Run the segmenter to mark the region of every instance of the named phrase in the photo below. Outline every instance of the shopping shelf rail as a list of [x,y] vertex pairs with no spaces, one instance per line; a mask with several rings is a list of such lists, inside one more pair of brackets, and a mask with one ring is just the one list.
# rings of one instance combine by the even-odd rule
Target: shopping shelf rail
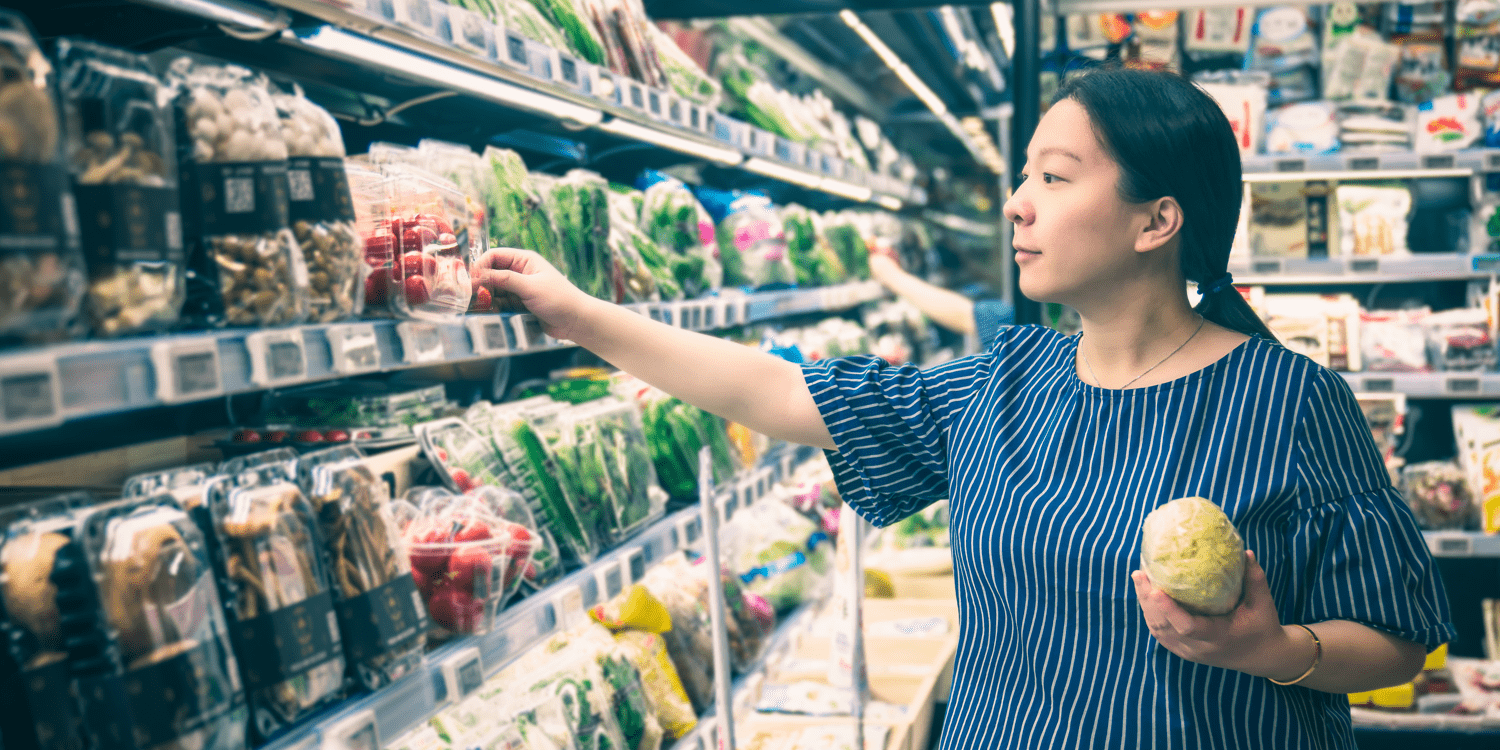
[[1500,558],[1500,534],[1491,534],[1469,531],[1425,531],[1424,537],[1432,554],[1438,557],[1471,557]]
[[1447,280],[1482,279],[1500,273],[1500,254],[1429,253],[1379,257],[1284,258],[1262,257],[1232,260],[1228,268],[1238,284],[1259,285],[1305,285],[1389,283]]
[[[677,551],[696,546],[704,530],[699,507],[694,506],[668,516],[589,565],[501,612],[490,633],[461,638],[429,653],[422,668],[386,688],[349,701],[272,741],[260,750],[337,750],[357,746],[382,747],[435,715],[438,710],[466,696],[482,683],[462,675],[493,676],[510,662],[554,634],[586,623],[588,609],[617,595],[642,578],[654,563]],[[715,489],[715,503],[727,521],[736,511],[764,498],[773,487],[818,453],[809,447],[785,445],[770,452],[759,465],[741,472],[734,480]],[[357,744],[362,737],[369,745]]]
[[[102,342],[88,341],[0,354],[0,434],[52,427],[68,420],[370,373],[531,353],[574,345],[545,335],[535,317],[528,314],[471,315],[456,323],[374,321],[268,329],[234,329]],[[711,331],[799,314],[844,310],[886,295],[877,282],[857,282],[821,288],[744,293],[728,291],[717,297],[677,302],[627,305],[636,312],[684,329]]]
[[1500,399],[1500,373],[1476,373],[1456,372],[1426,373],[1346,372],[1341,374],[1357,393],[1399,393],[1411,398],[1444,399]]

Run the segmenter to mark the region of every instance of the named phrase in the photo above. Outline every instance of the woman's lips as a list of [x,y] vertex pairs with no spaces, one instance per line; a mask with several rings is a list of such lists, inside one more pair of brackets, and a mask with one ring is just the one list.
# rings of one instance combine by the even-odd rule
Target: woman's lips
[[1015,258],[1017,262],[1020,262],[1041,256],[1039,252],[1027,248],[1015,247]]

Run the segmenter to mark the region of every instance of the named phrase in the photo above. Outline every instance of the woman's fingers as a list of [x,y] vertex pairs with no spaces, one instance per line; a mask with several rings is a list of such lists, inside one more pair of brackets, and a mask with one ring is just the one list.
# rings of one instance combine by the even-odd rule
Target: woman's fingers
[[1170,602],[1170,598],[1163,593],[1154,589],[1149,581],[1149,577],[1142,571],[1135,571],[1131,575],[1143,615],[1153,634],[1170,632],[1174,629],[1164,611],[1163,600]]

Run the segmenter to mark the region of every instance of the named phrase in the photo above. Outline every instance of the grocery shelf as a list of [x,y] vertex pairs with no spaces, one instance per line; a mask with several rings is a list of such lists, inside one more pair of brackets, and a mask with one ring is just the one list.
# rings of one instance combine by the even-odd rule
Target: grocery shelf
[[1341,373],[1354,391],[1364,393],[1399,393],[1411,398],[1444,399],[1477,399],[1500,398],[1500,373],[1476,373],[1456,372],[1434,373],[1404,373],[1363,372],[1359,373]]
[[[779,138],[764,130],[711,111],[665,90],[655,89],[524,38],[499,26],[490,26],[496,39],[485,52],[471,51],[438,38],[436,29],[448,23],[436,23],[430,35],[381,17],[320,0],[268,0],[281,11],[238,0],[136,0],[144,4],[254,30],[303,51],[357,65],[390,76],[519,110],[555,122],[566,132],[601,133],[734,168],[756,158],[796,169],[779,175],[757,170],[763,175],[832,196],[891,209],[927,203],[925,191],[885,176],[869,173],[830,152]],[[322,23],[287,28],[286,10]],[[431,0],[408,0],[425,5]]]
[[1500,272],[1500,254],[1480,254],[1432,253],[1379,257],[1285,258],[1263,257],[1231,260],[1227,269],[1235,276],[1236,283],[1252,285],[1310,285],[1348,283],[1395,283],[1419,281],[1478,279],[1487,278]]
[[[695,545],[703,530],[699,508],[695,506],[668,516],[586,567],[502,610],[490,632],[454,640],[426,655],[422,668],[383,689],[346,702],[264,746],[261,750],[303,750],[348,747],[347,739],[373,733],[378,748],[432,717],[439,709],[477,688],[478,684],[463,685],[454,675],[475,671],[473,665],[477,660],[479,673],[488,679],[516,658],[554,634],[586,623],[588,608],[614,597],[645,575],[654,563],[677,551]],[[741,472],[735,480],[718,488],[715,499],[727,518],[738,508],[762,499],[772,488],[817,451],[801,446],[784,446],[769,453],[759,466]]]
[[1242,170],[1247,181],[1350,180],[1408,179],[1430,177],[1466,177],[1474,174],[1500,171],[1500,149],[1476,148],[1443,153],[1425,154],[1402,152],[1375,154],[1354,153],[1299,156],[1295,155],[1257,155],[1242,157]]
[[[573,345],[545,335],[536,319],[528,314],[468,315],[459,323],[372,321],[263,330],[235,329],[110,341],[87,341],[0,353],[0,434],[51,427],[68,420],[355,375],[538,352]],[[872,281],[818,288],[752,293],[728,291],[717,297],[677,302],[628,305],[629,309],[679,327],[708,331],[812,312],[843,310],[884,296],[883,288]]]
[[1465,531],[1425,531],[1424,536],[1428,546],[1434,556],[1443,557],[1500,557],[1500,535]]

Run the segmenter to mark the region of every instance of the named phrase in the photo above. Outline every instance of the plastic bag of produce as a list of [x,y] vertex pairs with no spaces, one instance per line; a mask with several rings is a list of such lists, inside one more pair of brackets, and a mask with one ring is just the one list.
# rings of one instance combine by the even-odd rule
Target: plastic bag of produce
[[48,750],[82,750],[88,746],[81,712],[75,700],[76,683],[70,670],[58,604],[59,583],[57,573],[63,574],[63,582],[86,583],[89,579],[73,510],[90,501],[88,495],[70,495],[0,509],[0,634],[5,638],[0,650],[0,694],[8,709],[0,712],[0,726],[8,743]]
[[869,277],[868,257],[869,251],[864,238],[852,215],[848,212],[830,213],[824,215],[822,233],[842,266],[843,278],[865,279]]
[[105,633],[112,633],[117,658],[74,664],[88,727],[99,745],[116,747],[120,737],[131,737],[133,748],[231,750],[245,745],[247,710],[207,546],[200,530],[168,496],[152,499],[132,499],[90,508],[80,515],[80,528],[102,611],[87,611],[71,603],[86,600],[73,594],[59,599],[66,621],[77,624],[87,620],[96,646],[104,652]]
[[524,37],[557,50],[572,50],[567,38],[548,17],[544,16],[530,0],[506,0],[501,4],[506,28],[517,32]]
[[197,325],[272,326],[300,323],[306,316],[309,278],[303,254],[290,227],[287,152],[280,121],[264,77],[241,67],[200,64],[184,56],[171,63],[166,79],[176,88],[177,142],[186,164],[181,195],[197,197],[183,202],[184,231],[188,241],[188,284],[184,316]]
[[318,516],[322,541],[331,562],[336,606],[345,655],[354,676],[365,689],[376,690],[416,670],[421,666],[429,623],[426,612],[416,597],[417,589],[391,513],[388,486],[363,463],[363,453],[355,446],[342,446],[303,455],[298,462],[298,480]]
[[741,467],[738,452],[730,442],[725,421],[632,378],[627,378],[617,382],[616,392],[640,404],[642,424],[653,464],[661,486],[671,497],[681,499],[696,498],[698,477],[698,453],[704,445],[710,445],[715,482],[729,481]]
[[826,537],[820,526],[781,502],[760,502],[742,510],[734,516],[724,529],[724,559],[750,592],[766,599],[778,613],[789,611],[814,594],[829,564]]
[[[565,258],[561,255],[557,231],[547,211],[544,194],[528,172],[520,156],[513,151],[487,147],[484,156],[494,180],[482,183],[491,189],[485,194],[490,216],[490,245],[497,247],[512,247],[535,251],[565,275],[571,273]],[[524,1],[513,5],[531,7]]]
[[1408,465],[1402,471],[1401,478],[1402,492],[1422,528],[1431,530],[1462,529],[1475,525],[1478,508],[1474,501],[1461,467],[1455,462],[1435,461]]
[[0,164],[5,167],[0,183],[7,223],[1,236],[7,249],[0,256],[0,339],[41,342],[58,339],[77,314],[84,291],[84,268],[67,168],[63,160],[61,129],[51,76],[53,69],[36,46],[27,22],[15,12],[0,11],[0,117]]
[[646,696],[653,713],[669,738],[678,739],[693,729],[697,722],[697,714],[685,690],[662,635],[672,629],[672,618],[664,605],[643,586],[636,584],[629,592],[589,610],[592,619],[613,631],[616,642],[639,672]]
[[[319,533],[317,515],[296,483],[292,464],[265,459],[240,471],[228,471],[210,487],[208,514],[194,514],[202,526],[206,520],[220,549],[218,574],[228,605],[236,655],[251,703],[253,732],[262,740],[341,697],[345,665],[334,607],[331,575],[318,548]],[[242,466],[257,462],[238,461]]]
[[324,323],[357,318],[362,311],[367,267],[362,261],[363,243],[354,225],[355,216],[344,163],[345,150],[339,125],[327,111],[307,99],[298,86],[290,94],[275,92],[271,98],[276,107],[288,152],[289,206],[291,225],[307,264],[309,282],[308,321]]
[[673,276],[688,296],[696,297],[723,286],[723,273],[713,220],[698,200],[683,183],[660,174],[652,174],[646,180],[657,179],[645,190],[639,225],[667,255]]
[[612,268],[609,245],[610,219],[607,182],[597,174],[583,170],[573,170],[560,179],[547,179],[543,174],[534,177],[546,186],[547,208],[558,231],[559,243],[570,280],[584,292],[600,299],[612,300],[613,296],[611,281]]
[[716,110],[722,94],[720,83],[707,74],[693,58],[681,49],[673,39],[655,23],[647,23],[646,28],[658,53],[668,88],[680,97],[700,105],[709,110]]
[[[529,0],[549,27],[559,30],[566,42],[566,47],[562,48],[595,65],[607,65],[607,53],[598,31],[586,9],[586,0]],[[548,40],[536,39],[544,42]]]
[[786,237],[783,225],[769,198],[755,194],[746,194],[735,199],[716,232],[725,271],[724,285],[760,287],[775,284],[790,284],[796,282],[796,272],[787,253]]
[[617,544],[663,515],[666,497],[656,486],[656,479],[638,412],[632,403],[610,398],[586,403],[564,411],[559,415],[549,443],[555,463],[576,489],[578,496],[598,499],[602,510],[599,534],[609,544]]
[[88,286],[84,309],[92,332],[100,337],[167,329],[177,322],[182,303],[185,275],[177,184],[178,177],[171,111],[162,104],[164,89],[143,56],[81,40],[66,38],[58,40],[57,51],[67,128],[67,149],[83,244],[87,248]]
[[[655,301],[659,299],[656,279],[657,267],[665,265],[659,251],[653,246],[651,253],[656,266],[649,265],[640,248],[644,241],[650,241],[635,227],[639,217],[639,192],[623,186],[611,185],[607,196],[610,206],[610,219],[609,242],[613,301],[618,303]],[[675,284],[666,268],[662,270],[668,281]]]
[[1171,501],[1152,511],[1142,524],[1141,568],[1148,574],[1153,587],[1166,593],[1190,612],[1209,615],[1223,615],[1234,610],[1241,598],[1246,565],[1243,542],[1233,524],[1218,506],[1203,498],[1191,497]]

